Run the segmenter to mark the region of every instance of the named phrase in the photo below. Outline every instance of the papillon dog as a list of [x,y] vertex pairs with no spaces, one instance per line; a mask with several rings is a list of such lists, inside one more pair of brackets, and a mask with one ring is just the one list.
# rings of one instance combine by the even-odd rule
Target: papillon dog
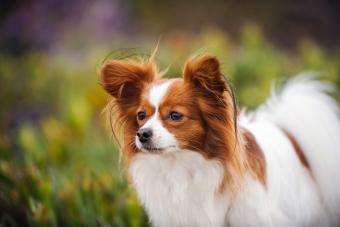
[[340,226],[340,132],[339,109],[336,102],[327,94],[330,86],[305,75],[290,80],[264,104],[251,114],[237,110],[233,88],[227,78],[223,76],[218,59],[210,54],[189,59],[186,63],[181,78],[165,79],[158,70],[153,55],[150,59],[138,61],[129,59],[108,61],[101,69],[101,85],[113,97],[110,104],[114,111],[114,122],[121,126],[122,142],[122,151],[129,179],[148,215],[152,226],[161,227],[212,227],[231,226],[240,227],[257,226],[261,227]]

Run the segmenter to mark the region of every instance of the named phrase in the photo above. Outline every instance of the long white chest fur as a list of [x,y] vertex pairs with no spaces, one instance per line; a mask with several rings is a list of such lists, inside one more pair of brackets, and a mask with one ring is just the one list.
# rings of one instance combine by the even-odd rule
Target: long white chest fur
[[133,158],[129,170],[132,177],[133,183],[140,200],[148,212],[150,220],[154,226],[189,226],[197,227],[202,226],[224,226],[225,222],[225,215],[228,208],[228,201],[227,196],[218,192],[219,186],[223,176],[222,166],[216,161],[209,161],[204,159],[201,155],[196,152],[188,151],[179,151],[169,154],[163,155],[159,155],[140,153]]

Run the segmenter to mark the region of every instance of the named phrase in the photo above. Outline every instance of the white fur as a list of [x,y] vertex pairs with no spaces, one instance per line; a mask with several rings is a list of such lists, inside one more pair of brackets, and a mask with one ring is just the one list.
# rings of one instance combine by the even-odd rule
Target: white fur
[[173,81],[174,80],[170,80],[163,83],[155,85],[150,89],[148,96],[148,100],[152,106],[153,106],[158,109],[159,106],[164,97]]
[[222,171],[223,168],[218,161],[207,161],[201,155],[196,152],[184,150],[165,154],[154,154],[140,153],[135,156],[130,166],[130,171],[137,194],[140,200],[146,209],[153,226],[162,227],[195,227],[224,226],[225,211],[229,203],[225,195],[217,196],[216,192],[223,176]]
[[259,114],[264,118],[290,131],[300,144],[311,167],[318,191],[328,215],[328,219],[332,226],[340,226],[340,132],[339,109],[337,103],[326,94],[332,87],[328,84],[311,79],[315,76],[310,73],[298,77],[288,82],[280,96],[274,95],[274,99],[270,100],[264,107],[260,108]]
[[250,178],[238,196],[237,200],[230,213],[229,217],[231,225],[240,227],[245,226],[310,226],[315,223],[315,226],[319,226],[325,218],[321,201],[317,189],[316,185],[309,172],[300,162],[291,143],[281,129],[271,122],[263,120],[259,120],[241,126],[245,127],[253,133],[264,154],[266,162],[266,189],[257,181]]
[[[280,95],[276,95],[256,112],[253,120],[244,115],[240,117],[240,126],[245,127],[253,133],[264,154],[266,165],[266,187],[250,176],[246,176],[246,181],[235,200],[231,203],[226,193],[222,194],[216,192],[223,175],[223,168],[218,161],[204,159],[199,153],[185,150],[177,150],[170,153],[156,154],[139,153],[132,158],[129,170],[138,196],[148,213],[153,226],[217,226],[234,226],[238,227],[259,226],[321,226],[340,226],[340,127],[337,104],[325,94],[326,86],[322,83],[304,77],[300,77],[287,83]],[[283,132],[281,127],[290,132],[296,139],[300,145],[311,167],[312,174],[302,165],[295,152],[292,144]]]

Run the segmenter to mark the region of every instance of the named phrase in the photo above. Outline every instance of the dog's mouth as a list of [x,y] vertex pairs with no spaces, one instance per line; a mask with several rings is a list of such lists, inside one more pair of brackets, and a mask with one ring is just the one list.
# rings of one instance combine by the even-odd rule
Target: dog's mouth
[[161,153],[168,149],[175,148],[175,146],[170,146],[162,148],[158,147],[151,146],[147,145],[143,145],[142,150],[146,151],[144,152],[155,153]]

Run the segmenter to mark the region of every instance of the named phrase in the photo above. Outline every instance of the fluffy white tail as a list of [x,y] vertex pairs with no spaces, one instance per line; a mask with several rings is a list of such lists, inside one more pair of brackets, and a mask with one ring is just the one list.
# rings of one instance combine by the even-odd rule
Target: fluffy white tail
[[305,73],[287,82],[280,94],[273,94],[272,98],[263,106],[259,110],[261,114],[273,121],[292,134],[298,141],[309,163],[326,208],[334,225],[339,224],[340,218],[340,128],[339,109],[336,101],[326,94],[333,88],[328,84],[313,79],[316,76],[311,73]]

